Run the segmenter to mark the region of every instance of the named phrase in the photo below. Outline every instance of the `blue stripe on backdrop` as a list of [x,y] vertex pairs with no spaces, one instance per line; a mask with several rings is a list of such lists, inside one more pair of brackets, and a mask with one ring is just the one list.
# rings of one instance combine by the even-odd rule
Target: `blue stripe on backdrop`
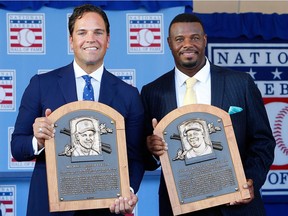
[[70,1],[66,0],[62,1],[58,0],[46,1],[47,0],[37,1],[23,1],[25,0],[15,1],[0,1],[0,8],[15,11],[19,11],[24,9],[28,9],[37,10],[44,6],[54,8],[60,9],[70,7],[74,7],[82,4],[89,3],[100,6],[105,10],[133,10],[141,8],[145,8],[148,12],[155,12],[161,9],[181,6],[185,6],[187,12],[192,12],[192,0],[188,1],[186,0],[182,0],[174,1],[170,0],[162,1],[164,0],[148,1],[137,0],[135,1],[126,0],[122,1],[115,0],[101,1]]
[[230,14],[226,13],[200,14],[195,13],[202,21],[206,31],[209,37],[222,38],[238,38],[242,36],[252,39],[257,37],[261,37],[265,40],[270,40],[276,38],[286,40],[288,39],[288,14],[273,14],[251,13],[243,13],[239,14],[233,13]]
[[[249,39],[260,37],[265,40],[269,40],[277,38],[287,40],[288,38],[288,14],[273,14],[251,13],[243,13],[239,14],[233,13],[229,14],[225,13],[199,14],[195,13],[201,18],[203,22],[209,37],[237,38],[243,36],[247,37]],[[130,1],[126,0],[122,1],[113,0],[103,1],[70,1],[66,0],[62,1],[55,0],[49,1],[44,0],[40,1],[23,1],[25,0],[15,1],[0,1],[0,8],[13,11],[18,11],[26,9],[37,10],[44,6],[48,7],[62,9],[60,8],[74,7],[81,4],[90,3],[100,6],[105,10],[133,10],[143,8],[150,12],[155,12],[160,10],[160,9],[180,6],[184,6],[186,12],[193,12],[193,1],[182,0],[176,1],[168,0],[164,1],[160,0],[154,1],[141,1],[143,0]]]

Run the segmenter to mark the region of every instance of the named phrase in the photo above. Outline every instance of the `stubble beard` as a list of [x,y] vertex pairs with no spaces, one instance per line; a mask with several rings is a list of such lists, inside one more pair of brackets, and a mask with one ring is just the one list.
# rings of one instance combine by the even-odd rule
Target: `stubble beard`
[[194,62],[183,62],[182,65],[184,68],[190,69],[194,68],[197,64],[197,61],[192,61]]

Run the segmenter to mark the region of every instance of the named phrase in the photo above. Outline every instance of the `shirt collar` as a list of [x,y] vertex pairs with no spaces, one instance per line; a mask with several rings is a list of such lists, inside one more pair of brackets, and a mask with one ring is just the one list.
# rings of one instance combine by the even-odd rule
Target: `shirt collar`
[[[101,82],[101,80],[104,68],[104,64],[102,64],[97,70],[92,72],[92,73],[88,75],[94,78],[93,79],[97,80],[97,81]],[[78,78],[84,76],[82,75],[87,75],[87,73],[77,64],[75,60],[73,61],[73,65],[75,73],[75,78]]]
[[[209,60],[205,57],[206,58],[206,62],[203,68],[197,72],[194,76],[199,82],[204,82],[204,83],[209,79],[210,73],[210,64]],[[186,83],[184,82],[190,77],[183,73],[175,66],[175,75],[176,85],[178,86],[182,86]]]

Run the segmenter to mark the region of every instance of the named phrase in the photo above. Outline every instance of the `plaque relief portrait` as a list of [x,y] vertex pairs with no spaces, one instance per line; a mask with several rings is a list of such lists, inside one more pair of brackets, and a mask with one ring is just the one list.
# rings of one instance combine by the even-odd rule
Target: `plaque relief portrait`
[[185,152],[185,156],[187,159],[212,153],[213,150],[212,145],[207,128],[206,123],[205,121],[199,120],[191,120],[187,122],[186,122],[182,125],[179,126],[180,133],[182,134],[182,140],[183,148]]
[[210,134],[215,132],[221,130],[220,128],[215,128],[212,123],[208,123],[202,119],[190,119],[185,121],[178,125],[178,129],[179,135],[175,134],[169,138],[174,139],[178,139],[181,143],[182,148],[179,148],[173,161],[178,160],[185,160],[186,164],[190,164],[207,160],[215,159],[216,157],[214,150],[215,149],[213,143],[210,138]]
[[101,147],[101,142],[99,130],[99,121],[95,119],[89,118],[79,118],[81,119],[76,119],[71,121],[72,136],[71,138],[74,150],[73,149],[72,156],[86,156],[97,155],[102,154]]
[[180,215],[236,201],[250,196],[249,190],[241,187],[247,182],[241,161],[234,132],[233,127],[229,113],[214,106],[202,104],[193,104],[177,108],[166,115],[157,125],[152,133],[162,138],[168,145],[168,150],[159,157],[161,162],[164,178],[167,189],[172,210],[174,215]]
[[71,129],[64,128],[59,132],[70,136],[71,143],[65,145],[64,150],[57,155],[62,156],[67,156],[72,158],[72,162],[83,161],[104,160],[102,155],[104,151],[109,154],[112,152],[111,147],[109,144],[101,142],[101,135],[106,134],[112,134],[113,130],[111,128],[107,128],[105,124],[99,122],[99,120],[92,117],[76,117],[78,118],[71,119],[69,124]]

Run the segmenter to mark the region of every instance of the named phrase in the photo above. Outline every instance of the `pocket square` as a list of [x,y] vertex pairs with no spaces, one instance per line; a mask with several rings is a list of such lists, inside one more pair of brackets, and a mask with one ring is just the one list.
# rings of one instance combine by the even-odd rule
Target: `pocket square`
[[242,111],[243,109],[240,107],[234,106],[230,106],[229,109],[228,113],[231,115],[232,114],[234,114]]

